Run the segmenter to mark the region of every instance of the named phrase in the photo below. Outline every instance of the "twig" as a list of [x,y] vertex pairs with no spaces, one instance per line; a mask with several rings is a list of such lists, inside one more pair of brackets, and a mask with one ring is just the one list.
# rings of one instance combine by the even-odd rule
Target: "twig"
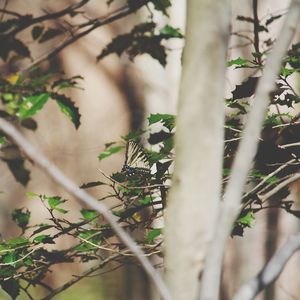
[[300,142],[296,142],[294,143],[287,144],[283,145],[280,145],[280,148],[287,149],[285,148],[300,146]]
[[96,266],[91,268],[83,273],[79,276],[74,277],[74,278],[61,286],[55,289],[49,294],[45,297],[41,299],[43,300],[49,300],[51,299],[58,294],[67,289],[82,279],[98,270],[102,268],[108,263],[111,261],[115,260],[116,258],[120,256],[120,254],[114,254],[110,256],[102,261],[101,262],[100,264]]
[[241,287],[232,300],[249,300],[254,299],[255,296],[267,286],[276,280],[281,273],[283,269],[287,262],[296,251],[300,249],[300,234],[295,235],[291,235],[285,243],[261,271],[257,276]]
[[36,24],[47,20],[56,19],[61,17],[72,12],[76,9],[81,7],[86,4],[90,0],[83,0],[79,2],[74,4],[58,12],[52,13],[48,13],[39,17],[30,19],[28,19],[28,21],[21,23],[23,24],[17,27],[8,34],[12,35],[12,36],[18,33],[28,27],[34,24]]
[[114,215],[100,202],[81,189],[73,182],[68,178],[55,166],[21,134],[17,129],[4,119],[0,118],[0,129],[16,142],[23,150],[26,155],[42,169],[55,181],[62,186],[72,195],[78,199],[83,203],[98,211],[107,221],[120,239],[137,258],[140,262],[146,272],[157,288],[162,298],[166,300],[170,300],[171,298],[170,294],[165,284],[158,273],[153,267],[150,262],[145,256],[141,249],[116,221]]
[[37,246],[37,247],[33,249],[25,255],[18,259],[12,262],[4,263],[0,263],[0,266],[7,266],[16,264],[21,261],[25,259],[25,258],[29,256],[34,252],[39,249],[43,247],[44,246]]
[[[243,200],[244,199],[248,197],[258,191],[260,187],[264,185],[269,179],[277,174],[285,168],[290,165],[296,161],[295,159],[292,159],[279,167],[274,171],[273,172],[268,174],[265,178],[250,191],[243,196]],[[243,209],[247,206],[253,201],[251,200],[249,201],[243,205]]]
[[257,59],[258,63],[261,64],[261,56],[259,55],[260,51],[259,46],[259,27],[258,10],[258,0],[253,0],[252,3],[253,3],[252,8],[253,6],[253,10],[254,24],[253,22],[254,28],[254,44],[255,52],[258,54]]
[[221,271],[224,253],[228,237],[230,236],[233,225],[240,211],[240,203],[249,172],[256,152],[261,129],[264,121],[265,115],[269,102],[269,93],[273,90],[278,73],[281,65],[281,61],[294,35],[300,16],[300,0],[293,0],[273,50],[267,59],[263,74],[259,82],[257,87],[255,100],[249,114],[248,121],[245,128],[242,140],[239,144],[236,156],[233,165],[229,183],[227,184],[221,209],[219,211],[218,223],[215,226],[215,237],[209,250],[202,278],[200,293],[200,299],[203,300],[209,299],[214,300],[218,298]]
[[72,44],[84,36],[89,34],[91,32],[97,28],[107,24],[111,23],[124,17],[127,16],[132,13],[139,9],[140,7],[136,8],[128,8],[128,9],[117,14],[115,14],[103,20],[102,19],[98,19],[94,20],[89,28],[77,34],[70,37],[59,45],[59,46],[55,48],[47,54],[35,61],[24,69],[19,72],[23,72],[29,69],[34,65],[37,65],[46,60],[50,59],[56,55],[61,51],[68,46]]
[[260,195],[258,196],[261,201],[264,202],[272,196],[279,192],[280,190],[289,185],[295,181],[299,180],[300,178],[300,174],[298,173],[292,176],[279,184],[274,188],[265,194],[264,195]]

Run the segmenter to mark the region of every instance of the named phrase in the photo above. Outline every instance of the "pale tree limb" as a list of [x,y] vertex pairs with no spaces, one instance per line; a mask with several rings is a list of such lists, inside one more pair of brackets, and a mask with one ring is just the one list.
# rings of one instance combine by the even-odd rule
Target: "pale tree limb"
[[258,196],[261,201],[261,202],[265,202],[267,200],[272,196],[279,192],[279,191],[285,187],[286,187],[292,183],[298,180],[300,180],[300,174],[298,173],[293,175],[279,184],[271,190],[268,192],[262,195],[258,195]]
[[223,95],[225,84],[226,62],[229,34],[230,14],[230,1],[192,0],[187,2],[187,15],[186,42],[183,54],[183,67],[180,87],[178,113],[176,120],[175,150],[176,154],[174,175],[166,212],[165,239],[167,280],[172,296],[177,300],[196,300],[198,291],[199,274],[203,268],[208,246],[213,241],[213,225],[216,221],[217,214],[221,199],[225,109]]
[[234,161],[230,178],[226,188],[222,205],[219,215],[218,221],[215,225],[215,238],[209,252],[201,282],[200,295],[200,300],[214,300],[218,299],[220,280],[224,251],[234,223],[239,214],[241,201],[248,174],[251,168],[256,152],[261,130],[269,102],[270,93],[274,89],[277,76],[280,69],[282,59],[292,40],[300,17],[300,0],[294,0],[292,3],[288,12],[276,43],[271,53],[268,58],[261,78],[257,87],[255,100],[249,114],[247,123]]
[[300,234],[290,236],[286,242],[279,250],[271,259],[261,271],[257,276],[241,287],[232,300],[249,300],[254,299],[255,296],[267,286],[276,280],[283,270],[286,264],[291,257],[296,251],[300,249]]
[[137,258],[148,275],[152,280],[154,284],[157,288],[161,296],[165,300],[171,300],[170,294],[161,277],[151,264],[141,249],[117,222],[111,212],[100,202],[81,189],[73,182],[68,178],[55,166],[18,131],[17,129],[4,119],[0,118],[0,130],[6,134],[19,146],[23,149],[24,153],[42,169],[55,181],[71,194],[85,204],[99,212],[106,220],[119,238],[124,244]]

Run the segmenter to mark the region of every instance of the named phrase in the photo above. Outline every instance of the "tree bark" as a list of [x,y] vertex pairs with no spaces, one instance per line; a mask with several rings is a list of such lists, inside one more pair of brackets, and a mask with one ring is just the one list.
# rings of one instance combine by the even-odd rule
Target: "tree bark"
[[224,103],[223,99],[225,80],[227,46],[229,33],[230,9],[228,1],[192,0],[187,2],[187,14],[186,43],[183,56],[183,68],[180,86],[179,101],[175,145],[176,156],[173,183],[167,207],[165,235],[166,243],[166,258],[167,280],[172,296],[176,300],[196,299],[200,273],[203,267],[208,245],[212,240],[212,229],[217,215],[221,194],[223,147]]

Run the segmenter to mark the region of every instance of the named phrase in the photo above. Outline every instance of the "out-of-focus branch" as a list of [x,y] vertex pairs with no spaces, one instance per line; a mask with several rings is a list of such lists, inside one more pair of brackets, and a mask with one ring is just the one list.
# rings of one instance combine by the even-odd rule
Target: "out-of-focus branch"
[[95,19],[93,21],[89,21],[85,24],[80,25],[80,27],[86,26],[89,25],[87,29],[84,30],[77,34],[73,35],[56,47],[51,51],[37,60],[36,60],[31,64],[21,71],[23,72],[29,69],[34,65],[40,64],[40,63],[53,57],[59,53],[61,51],[68,46],[72,44],[84,36],[89,34],[91,32],[97,28],[102,26],[113,22],[129,15],[139,9],[141,7],[136,7],[132,8],[128,7],[127,8],[118,13],[114,14],[110,14],[108,17]]
[[257,276],[241,287],[232,300],[249,300],[254,299],[255,296],[267,286],[276,280],[282,271],[287,262],[296,251],[300,249],[300,234],[290,236],[286,242],[272,258]]
[[[32,19],[28,18],[28,21],[24,21],[23,24],[17,27],[8,34],[13,35],[14,35],[27,28],[35,24],[48,20],[54,20],[63,16],[69,14],[73,12],[77,9],[85,5],[90,0],[83,0],[75,4],[70,5],[70,6],[60,11],[52,13],[48,13],[39,17],[33,18]],[[23,16],[19,16],[19,18],[25,17]]]
[[79,276],[77,276],[72,279],[61,286],[53,290],[45,297],[41,300],[49,300],[60,293],[72,286],[82,279],[92,274],[98,270],[101,269],[110,262],[114,260],[120,256],[120,254],[113,254],[102,261],[97,265],[89,269]]
[[298,180],[300,180],[300,174],[298,173],[293,175],[279,184],[271,190],[268,192],[262,195],[260,195],[258,196],[261,201],[264,202],[270,198],[272,196],[279,192],[280,190],[294,182]]
[[55,181],[64,188],[72,195],[78,199],[83,203],[96,210],[105,218],[119,238],[137,258],[148,275],[150,277],[157,288],[163,300],[171,300],[170,294],[160,275],[156,271],[141,249],[117,222],[111,212],[100,202],[81,189],[73,182],[68,178],[55,166],[37,149],[13,126],[4,119],[0,118],[0,129],[12,139],[19,146],[23,149],[24,153],[42,169]]
[[219,214],[218,221],[215,226],[215,238],[211,246],[202,278],[200,300],[214,300],[218,298],[221,271],[224,253],[228,237],[230,236],[233,225],[239,213],[242,196],[249,172],[251,168],[256,152],[261,130],[269,102],[269,96],[275,85],[275,81],[281,66],[281,61],[286,51],[292,40],[300,17],[300,0],[294,0],[291,4],[289,11],[286,17],[278,38],[273,50],[267,60],[263,74],[259,82],[257,87],[255,100],[249,114],[248,121],[245,127],[242,140],[239,145],[232,169],[230,179],[225,191],[224,198]]

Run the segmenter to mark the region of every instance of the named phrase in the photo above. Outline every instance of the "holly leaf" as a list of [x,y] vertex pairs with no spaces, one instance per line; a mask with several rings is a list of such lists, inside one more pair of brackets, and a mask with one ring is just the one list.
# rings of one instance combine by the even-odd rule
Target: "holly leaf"
[[71,120],[77,130],[81,123],[80,122],[81,114],[80,116],[79,110],[75,105],[73,101],[68,97],[62,94],[55,93],[51,93],[51,97],[55,100],[59,107],[62,112]]
[[7,279],[9,280],[0,281],[1,288],[14,300],[19,296],[20,292],[20,288],[19,281],[15,279]]
[[22,230],[23,233],[27,227],[28,224],[30,219],[31,213],[27,208],[23,208],[19,209],[15,209],[12,213],[12,219]]
[[240,85],[237,85],[234,91],[232,91],[232,98],[233,100],[238,99],[250,97],[254,94],[256,88],[257,82],[258,84],[259,77],[250,77]]

